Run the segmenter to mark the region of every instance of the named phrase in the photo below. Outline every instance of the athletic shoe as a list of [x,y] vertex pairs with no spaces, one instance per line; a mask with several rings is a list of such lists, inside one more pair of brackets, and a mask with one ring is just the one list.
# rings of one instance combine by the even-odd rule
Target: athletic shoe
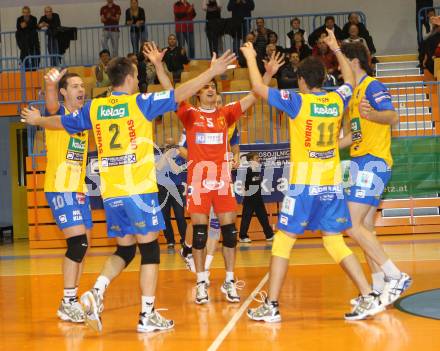
[[[355,306],[360,302],[362,295],[357,295],[359,296],[350,300],[350,304],[353,306]],[[373,293],[376,295],[380,295],[383,293],[376,291],[378,290],[373,290]]]
[[167,245],[168,249],[174,249],[175,243],[168,243]]
[[278,303],[274,303],[270,302],[266,299],[261,305],[256,308],[248,309],[247,316],[251,319],[257,321],[263,321],[269,323],[275,323],[281,321],[281,316],[279,310]]
[[233,280],[229,281],[225,281],[221,287],[221,291],[229,302],[236,303],[240,302],[240,297],[237,292],[237,289],[242,289],[244,285],[244,281],[238,281],[236,282]]
[[196,273],[194,260],[192,254],[188,254],[187,256],[184,256],[183,252],[183,248],[182,247],[179,251],[180,255],[184,261],[185,263],[186,268],[190,271],[194,273]]
[[195,303],[198,304],[205,304],[209,302],[208,292],[207,287],[207,285],[205,281],[202,281],[197,283],[196,294]]
[[80,323],[84,322],[85,318],[85,314],[82,307],[77,298],[72,298],[67,303],[62,299],[58,310],[57,315],[61,320],[76,323]]
[[239,238],[239,242],[242,243],[250,243],[253,241],[248,237],[244,237],[246,238]]
[[102,322],[100,316],[104,308],[103,303],[103,297],[99,294],[97,289],[92,288],[92,289],[84,293],[81,297],[81,302],[85,315],[85,322],[89,327],[98,332],[102,332]]
[[267,243],[268,242],[272,242],[274,239],[274,235],[270,236],[272,237],[266,238]]
[[210,275],[210,271],[205,271],[206,276],[205,279],[206,277],[205,281],[208,288],[210,285],[210,278],[209,280]]
[[139,320],[137,328],[137,332],[145,333],[152,332],[158,330],[166,330],[170,329],[174,327],[174,320],[168,320],[159,314],[158,310],[153,309],[153,310],[150,314],[142,313],[139,314]]
[[380,295],[374,293],[370,293],[369,295],[360,297],[358,304],[354,306],[352,312],[345,314],[344,319],[352,321],[358,320],[362,320],[381,312],[385,310],[385,306],[381,303],[380,299]]
[[381,295],[381,301],[384,306],[387,306],[392,304],[411,286],[412,282],[411,277],[407,274],[402,272],[400,279],[394,279],[385,277],[385,281],[386,281],[383,293]]

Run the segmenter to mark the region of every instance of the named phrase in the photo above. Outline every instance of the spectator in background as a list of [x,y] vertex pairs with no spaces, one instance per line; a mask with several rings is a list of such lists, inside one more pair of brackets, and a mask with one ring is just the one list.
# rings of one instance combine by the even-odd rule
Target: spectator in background
[[358,13],[351,13],[348,18],[348,22],[345,24],[343,28],[344,38],[348,38],[350,35],[349,30],[351,25],[354,24],[358,26],[359,34],[358,32],[359,37],[360,37],[364,39],[371,54],[372,54],[373,56],[376,51],[373,41],[373,40],[369,32],[363,23],[361,22],[360,21]]
[[350,24],[349,28],[348,29],[349,36],[348,38],[343,40],[343,43],[350,43],[359,42],[363,44],[367,50],[368,53],[371,59],[371,56],[370,51],[367,44],[367,43],[365,39],[359,36],[359,26],[356,24]]
[[302,37],[305,42],[307,42],[308,38],[308,36],[305,30],[300,28],[300,22],[299,18],[295,17],[290,22],[292,30],[286,34],[286,43],[285,45],[286,49],[292,48],[294,46],[295,40],[294,36],[298,33],[301,33]]
[[336,76],[338,75],[338,62],[336,57],[334,53],[330,50],[328,46],[325,42],[324,40],[325,36],[322,36],[318,41],[317,45],[317,49],[314,54],[314,56],[320,59],[326,67],[327,73]]
[[184,69],[184,64],[188,64],[189,62],[185,49],[178,45],[176,35],[170,34],[168,37],[168,47],[165,49],[167,50],[164,56],[164,61],[168,70],[172,73],[174,83],[180,82],[181,74]]
[[[44,30],[46,34],[46,38],[47,50],[50,55],[59,55],[59,51],[58,40],[56,36],[56,31],[61,25],[60,18],[58,14],[53,12],[52,8],[48,5],[44,10],[44,16],[41,17],[38,23],[39,30]],[[58,66],[61,62],[61,57],[51,57],[51,66]]]
[[285,52],[285,50],[282,46],[278,45],[278,37],[277,33],[273,32],[270,32],[268,36],[268,44],[274,44],[276,47],[276,51],[279,52]]
[[[247,62],[241,51],[240,51],[238,55],[238,62],[241,68],[246,68],[247,66]],[[247,34],[244,41],[245,43],[248,42],[252,43],[252,44],[255,50],[255,35],[251,32]],[[264,57],[257,57],[257,64],[259,65],[259,69],[261,64],[263,63],[260,63]]]
[[39,66],[39,58],[26,59],[26,57],[31,56],[40,56],[40,44],[37,31],[38,27],[37,22],[37,18],[31,15],[31,9],[27,6],[22,7],[22,16],[17,18],[16,27],[17,28],[16,35],[17,46],[19,47],[20,51],[20,59],[26,70],[36,70]]
[[133,53],[129,53],[128,55],[127,53],[127,58],[129,58],[132,63],[137,66],[139,65],[138,57],[137,54]]
[[107,5],[103,6],[100,10],[101,21],[104,25],[101,41],[102,49],[109,50],[108,41],[110,40],[112,48],[111,52],[113,57],[117,57],[118,55],[119,35],[120,31],[118,26],[121,14],[121,10],[119,6],[114,3],[114,0],[107,0]]
[[294,52],[299,54],[300,61],[311,55],[312,52],[310,48],[306,43],[301,33],[302,32],[298,32],[294,34],[294,42],[292,47],[288,50],[286,51],[292,52],[290,53]]
[[257,153],[252,152],[247,154],[246,158],[249,163],[249,167],[247,169],[244,188],[245,192],[243,200],[242,218],[239,235],[239,241],[242,243],[249,243],[251,240],[248,235],[248,231],[253,213],[255,213],[259,222],[263,229],[267,241],[272,241],[274,234],[268,220],[268,215],[263,200],[261,192],[262,172],[259,156]]
[[298,89],[298,66],[300,62],[300,55],[296,52],[291,52],[289,55],[289,63],[281,69],[278,80],[278,89]]
[[130,29],[130,37],[132,46],[135,53],[139,52],[139,43],[147,40],[147,29],[145,25],[146,18],[144,9],[138,5],[138,0],[130,0],[130,8],[127,9],[125,13],[125,20],[126,24],[131,26]]
[[221,8],[222,6],[220,0],[202,0],[202,8],[206,13],[206,17],[207,23],[206,32],[208,40],[209,48],[209,52],[211,56],[214,51],[218,55],[221,43],[221,38],[216,32],[213,28],[215,28],[216,22],[221,19]]
[[325,24],[322,26],[318,28],[309,36],[308,40],[311,47],[314,47],[319,39],[322,33],[327,33],[327,30],[332,31],[334,34],[337,40],[342,41],[344,38],[344,34],[342,30],[335,23],[335,18],[332,16],[328,16],[326,17],[325,18]]
[[108,62],[109,64],[111,58],[110,53],[108,49],[103,49],[99,54],[99,61],[95,69],[95,73],[97,85],[97,87],[107,87],[111,85],[110,79],[109,78],[107,74],[107,70]]
[[173,210],[180,236],[180,243],[184,243],[187,224],[184,212],[185,199],[184,194],[185,188],[183,184],[186,180],[186,160],[179,155],[178,147],[173,138],[168,138],[165,143],[163,153],[156,158],[157,180],[159,191],[159,200],[165,222],[166,228],[164,234],[169,248],[174,248],[175,242],[174,231],[171,222],[171,207]]
[[[189,3],[187,0],[180,0],[175,3],[173,8],[176,25],[176,32],[177,38],[179,45],[183,47],[187,43],[189,56],[192,60],[195,56],[194,37],[194,25],[192,21],[196,16],[194,5]],[[184,23],[189,22],[191,23]]]
[[431,8],[432,9],[427,10],[426,20],[422,22],[422,38],[424,42],[430,35],[434,33],[436,28],[438,28],[438,26],[432,24],[431,22],[431,18],[435,16],[435,9]]
[[273,32],[271,29],[265,28],[265,22],[263,18],[257,18],[256,22],[256,26],[257,26],[255,30],[253,30],[253,34],[254,34],[256,39],[255,40],[254,45],[257,55],[257,56],[261,56],[263,57],[265,56],[266,46],[269,42],[269,34]]
[[419,50],[422,48],[422,44],[423,40],[421,37],[421,33],[418,31],[420,30],[419,25],[419,21],[420,19],[422,23],[422,24],[427,22],[427,21],[426,17],[427,13],[421,13],[421,18],[419,19],[419,10],[423,8],[432,8],[433,6],[433,0],[416,0],[416,21],[417,39],[419,46]]
[[244,35],[250,31],[247,23],[244,19],[247,17],[252,17],[251,12],[254,10],[255,6],[254,0],[229,0],[227,7],[227,10],[232,13],[232,19],[236,21],[239,24],[236,31],[233,36],[233,50],[237,56],[240,51],[240,42]]

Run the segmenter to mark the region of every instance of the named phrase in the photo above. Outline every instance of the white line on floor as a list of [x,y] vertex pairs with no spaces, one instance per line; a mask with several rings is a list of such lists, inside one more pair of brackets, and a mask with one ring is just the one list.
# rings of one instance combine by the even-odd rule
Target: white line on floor
[[269,273],[266,274],[262,279],[257,286],[248,297],[244,302],[237,312],[236,312],[228,323],[220,333],[208,349],[208,351],[216,351],[227,336],[235,326],[240,318],[252,301],[256,293],[261,290],[261,289],[268,280],[269,276]]

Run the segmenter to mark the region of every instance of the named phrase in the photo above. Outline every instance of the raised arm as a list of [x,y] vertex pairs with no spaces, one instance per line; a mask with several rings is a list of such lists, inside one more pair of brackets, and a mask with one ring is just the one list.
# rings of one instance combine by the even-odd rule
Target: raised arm
[[45,103],[47,112],[51,115],[55,114],[59,109],[60,107],[58,93],[58,86],[59,82],[64,75],[68,71],[65,69],[60,72],[58,69],[54,68],[49,71],[49,72],[45,74],[44,78],[45,82]]
[[228,49],[223,55],[217,58],[215,52],[212,59],[210,68],[202,73],[198,76],[182,84],[177,88],[175,90],[175,101],[179,103],[189,98],[198,92],[203,86],[211,81],[215,77],[222,74],[226,71],[228,66],[235,60],[235,54],[231,53]]
[[256,60],[256,53],[251,43],[245,43],[241,48],[243,55],[246,59],[248,67],[250,79],[252,87],[253,92],[259,96],[260,96],[267,100],[269,92],[269,87],[266,85],[264,83],[258,68]]
[[170,90],[174,88],[168,76],[165,71],[163,63],[163,59],[167,49],[160,51],[154,42],[146,43],[143,48],[143,52],[144,56],[150,60],[154,65],[156,69],[156,74],[159,81],[162,86],[165,90]]
[[39,126],[46,129],[55,130],[63,130],[64,127],[61,121],[61,116],[57,115],[48,117],[42,117],[40,111],[33,107],[29,108],[24,108],[21,112],[21,122],[27,123],[27,124],[35,126]]
[[351,68],[348,60],[342,52],[340,48],[337,40],[333,32],[327,30],[328,36],[324,38],[325,42],[335,55],[338,61],[339,66],[345,83],[350,84],[353,88],[355,84],[355,80],[353,72]]

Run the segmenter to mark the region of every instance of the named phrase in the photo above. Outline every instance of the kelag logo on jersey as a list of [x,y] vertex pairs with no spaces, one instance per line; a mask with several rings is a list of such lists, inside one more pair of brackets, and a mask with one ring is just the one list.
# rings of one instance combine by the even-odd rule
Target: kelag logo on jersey
[[310,107],[311,107],[311,116],[316,117],[338,117],[340,113],[339,112],[339,108],[338,104],[331,104],[327,105],[323,104],[312,103]]
[[100,120],[118,119],[120,118],[127,117],[128,115],[128,103],[123,103],[125,104],[121,104],[113,106],[109,106],[103,105],[99,106],[97,119]]
[[70,138],[69,144],[68,146],[68,150],[71,151],[83,153],[85,148],[85,140],[81,140],[76,138]]

